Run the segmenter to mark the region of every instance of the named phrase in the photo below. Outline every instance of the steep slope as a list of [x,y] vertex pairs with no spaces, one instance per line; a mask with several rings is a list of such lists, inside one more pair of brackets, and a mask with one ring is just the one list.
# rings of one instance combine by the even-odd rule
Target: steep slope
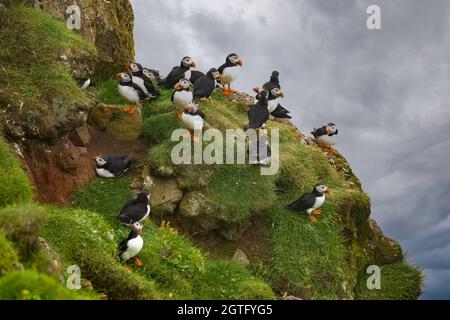
[[[0,172],[6,172],[0,197],[0,246],[10,253],[0,264],[0,298],[91,299],[271,299],[286,292],[306,299],[389,298],[415,299],[420,293],[421,273],[406,262],[400,246],[394,241],[385,237],[370,216],[370,202],[343,156],[326,154],[289,123],[269,122],[269,127],[280,129],[280,170],[276,176],[261,176],[258,165],[173,165],[170,154],[175,142],[170,141],[171,132],[181,126],[170,100],[171,90],[162,90],[162,96],[143,106],[142,120],[138,112],[132,115],[123,112],[125,102],[117,95],[117,83],[113,80],[97,81],[95,88],[83,92],[76,84],[74,70],[82,66],[91,72],[114,74],[112,65],[98,63],[96,55],[101,55],[98,43],[96,48],[66,28],[64,24],[39,10],[21,6],[9,8],[0,7],[0,61],[5,70],[0,77],[0,105],[6,117],[2,121],[10,146],[0,140]],[[102,134],[129,139],[134,143],[139,131],[150,145],[147,156],[129,176],[105,181],[94,177],[86,137],[94,131],[84,123],[89,114],[91,126],[101,126]],[[152,220],[145,223],[145,246],[140,256],[145,266],[130,273],[116,258],[116,245],[129,231],[114,220],[117,212],[134,191],[148,186],[152,178]],[[208,127],[222,130],[242,127],[246,122],[245,106],[216,92],[210,104],[202,101],[201,106],[208,119]],[[286,210],[285,206],[320,179],[335,191],[325,204],[319,223],[312,224],[306,217]],[[382,266],[382,290],[366,289],[366,266],[372,264]],[[67,267],[74,264],[81,268],[82,290],[69,292],[63,285],[68,278]],[[108,15],[116,12],[132,18],[131,7],[124,1],[105,7]],[[21,167],[20,161],[31,179],[35,196],[43,205],[32,204],[32,190]],[[233,261],[232,256],[238,254],[244,262],[243,252],[249,258],[249,266]],[[20,31],[12,27],[24,19],[28,21]],[[63,209],[45,205],[55,202],[67,206]],[[68,49],[71,53],[66,60],[60,58]],[[111,26],[111,32],[121,33],[118,26]],[[135,145],[143,149],[147,145],[140,142]],[[246,100],[237,95],[234,100]],[[91,16],[89,24],[97,21]]]

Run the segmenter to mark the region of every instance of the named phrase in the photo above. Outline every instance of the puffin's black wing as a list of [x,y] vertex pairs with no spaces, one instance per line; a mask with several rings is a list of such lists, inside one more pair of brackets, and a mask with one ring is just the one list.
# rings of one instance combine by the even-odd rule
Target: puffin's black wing
[[131,200],[124,206],[119,214],[118,213],[117,219],[123,223],[130,223],[130,224],[140,220],[144,217],[147,212],[148,209],[146,204],[142,202],[138,202],[135,200]]
[[200,78],[194,83],[194,89],[193,96],[194,100],[197,100],[201,98],[207,98],[211,95],[214,90],[215,86],[215,81],[211,79],[206,76],[204,76]]
[[142,79],[144,80],[144,85],[147,90],[151,95],[155,97],[156,96],[160,95],[159,91],[157,90],[153,84],[153,82],[148,78],[144,76]]
[[178,81],[183,78],[185,74],[185,70],[179,66],[175,67],[174,67],[170,73],[169,73],[165,79],[165,84],[163,85],[167,88],[173,88]]
[[248,112],[249,126],[249,128],[256,129],[261,127],[269,118],[269,112],[266,106],[258,104],[256,104],[252,106]]
[[191,72],[191,76],[189,80],[190,80],[191,83],[195,83],[196,81],[206,75],[202,72],[197,70],[192,70]]
[[291,209],[299,211],[304,211],[313,207],[314,204],[317,197],[311,192],[303,194],[297,201],[296,201],[288,205],[288,208]]
[[292,118],[288,113],[290,112],[279,104],[278,105],[275,109],[271,114],[273,117],[278,118],[286,118],[290,119]]
[[135,159],[131,159],[126,156],[111,156],[106,158],[107,162],[104,168],[115,175],[121,174],[125,170],[130,168],[136,161]]
[[324,135],[327,135],[328,133],[326,129],[326,126],[324,126],[318,129],[314,129],[311,133],[315,138],[317,138]]

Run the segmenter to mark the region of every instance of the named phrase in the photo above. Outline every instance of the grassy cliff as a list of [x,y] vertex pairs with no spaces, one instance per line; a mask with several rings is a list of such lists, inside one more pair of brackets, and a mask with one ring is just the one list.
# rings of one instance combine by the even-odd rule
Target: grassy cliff
[[[243,165],[173,165],[169,157],[174,143],[170,141],[171,131],[181,126],[170,100],[171,90],[161,90],[162,96],[143,106],[141,134],[150,144],[147,157],[137,165],[153,177],[152,198],[163,199],[153,207],[154,217],[145,222],[144,235],[145,247],[139,255],[145,266],[129,271],[117,258],[117,245],[130,231],[114,220],[118,210],[132,195],[131,185],[135,177],[126,176],[113,180],[95,179],[73,193],[73,204],[65,208],[34,204],[31,185],[8,144],[0,139],[0,246],[5,254],[0,259],[0,299],[273,299],[285,292],[307,299],[410,299],[419,296],[422,278],[419,270],[407,264],[399,244],[384,236],[370,217],[370,202],[344,158],[325,154],[307,140],[290,124],[268,121],[268,127],[280,129],[280,170],[275,176],[261,176],[259,166]],[[76,61],[95,53],[96,49],[70,31],[60,22],[40,11],[21,6],[7,9],[0,7],[0,41],[14,45],[0,45],[0,61],[6,71],[1,73],[0,102],[8,117],[2,119],[8,137],[58,138],[70,129],[62,124],[72,123],[70,110],[80,111],[79,107],[92,104],[92,96],[100,103],[122,105],[126,104],[118,95],[114,79],[100,82],[87,94],[79,89],[70,72],[72,66],[60,60],[60,53],[77,51]],[[207,128],[227,129],[242,128],[247,122],[245,107],[216,92],[211,102],[200,102],[208,120]],[[333,195],[325,203],[318,223],[311,223],[307,217],[285,209],[286,204],[297,198],[300,193],[307,191],[320,180],[333,189]],[[382,290],[370,291],[365,286],[367,265],[378,264],[382,270]],[[81,270],[82,290],[68,290],[65,284],[69,276],[66,268],[76,264]],[[250,263],[247,267],[230,259],[237,247],[248,255]],[[21,20],[27,20],[23,29],[13,28]],[[46,126],[57,122],[56,129]]]

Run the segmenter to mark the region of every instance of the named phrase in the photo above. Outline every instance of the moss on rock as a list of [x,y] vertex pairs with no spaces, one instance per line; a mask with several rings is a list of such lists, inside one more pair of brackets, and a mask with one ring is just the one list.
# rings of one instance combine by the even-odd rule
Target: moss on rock
[[9,147],[0,136],[0,208],[11,204],[29,202],[33,197],[31,185],[24,171],[23,171],[19,162],[11,153]]

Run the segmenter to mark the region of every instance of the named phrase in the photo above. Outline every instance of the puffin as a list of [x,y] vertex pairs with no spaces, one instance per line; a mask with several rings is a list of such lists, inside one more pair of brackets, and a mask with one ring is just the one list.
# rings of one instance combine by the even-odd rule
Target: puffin
[[330,194],[330,190],[327,186],[322,183],[317,183],[313,188],[312,192],[305,193],[297,200],[287,206],[287,208],[293,210],[307,213],[309,217],[312,222],[317,222],[317,219],[310,214],[319,215],[322,213],[318,209],[322,206],[325,201],[325,193]]
[[182,60],[179,66],[175,66],[171,71],[166,77],[167,78],[160,79],[158,82],[159,85],[169,89],[174,87],[174,86],[179,80],[183,78],[190,79],[191,77],[191,68],[195,68],[196,64],[191,57],[186,56]]
[[161,78],[159,71],[154,69],[147,68],[143,68],[143,74],[149,78],[154,81],[159,81]]
[[[131,74],[126,73],[122,72],[116,74],[116,78],[119,79],[118,90],[119,93],[124,99],[137,105],[142,101],[149,99],[149,98],[142,90],[138,85],[132,82],[132,78]],[[135,109],[136,111],[136,107],[132,108],[133,107],[128,107],[126,112],[133,113]]]
[[151,79],[144,75],[143,69],[144,69],[141,64],[137,63],[133,63],[129,64],[126,64],[125,67],[131,72],[132,76],[132,82],[138,85],[142,90],[149,98],[153,98],[157,96],[158,92],[155,88],[151,80]]
[[140,192],[136,198],[129,201],[123,206],[121,210],[117,216],[117,219],[121,222],[127,225],[130,225],[136,222],[141,222],[147,218],[150,212],[149,200],[150,194],[147,192]]
[[199,142],[200,140],[199,136],[195,133],[202,130],[205,123],[206,117],[204,113],[200,109],[196,103],[192,103],[181,113],[180,111],[178,114],[179,119],[180,119],[185,127],[189,130],[193,130],[194,134],[192,138],[194,142]]
[[261,128],[265,128],[265,124],[269,119],[268,100],[268,92],[264,89],[260,89],[258,93],[258,100],[256,104],[250,107],[248,114],[249,124],[249,128],[254,129]]
[[108,156],[95,156],[96,167],[95,169],[98,176],[106,178],[112,178],[120,176],[125,173],[129,170],[131,166],[137,162],[136,160],[127,156],[115,155]]
[[331,147],[336,144],[336,143],[332,137],[335,135],[338,135],[338,130],[335,124],[333,123],[328,123],[327,125],[317,129],[315,127],[314,129],[311,133],[314,137],[319,145],[324,148],[331,152],[335,152],[335,150]]
[[[263,85],[263,88],[269,92],[268,102],[269,108],[269,112],[274,118],[287,119],[293,118],[289,115],[290,111],[280,105],[279,98],[284,98],[284,93],[282,92],[279,80],[279,71],[273,71],[271,75],[270,80]],[[258,93],[259,88],[255,88],[254,91]]]
[[191,90],[190,91],[190,86],[191,84],[189,80],[185,78],[183,78],[179,80],[179,81],[175,86],[175,90],[172,95],[171,100],[175,106],[178,111],[184,110],[184,109],[188,108],[191,103],[192,105],[193,99],[193,94]]
[[[143,266],[143,262],[134,257],[140,252],[143,247],[144,242],[142,236],[141,237],[143,226],[140,222],[135,222],[132,224],[132,228],[127,238],[121,241],[118,247],[119,254],[118,255],[121,261],[122,262],[126,262],[132,258],[134,258],[134,262],[136,266]],[[131,269],[131,265],[127,268]]]
[[220,81],[223,86],[227,85],[229,89],[224,89],[224,94],[228,95],[234,92],[231,89],[231,84],[237,77],[243,65],[243,61],[236,53],[232,53],[227,56],[225,63],[218,68],[218,70],[221,76],[221,80]]
[[194,84],[194,90],[193,97],[195,102],[198,102],[202,98],[206,98],[210,99],[211,95],[213,92],[217,84],[217,81],[220,80],[220,75],[219,71],[215,68],[211,68],[206,75],[198,79]]
[[91,87],[92,81],[90,78],[85,78],[83,79],[79,79],[78,84],[81,90],[84,90],[87,89],[90,85]]
[[279,80],[279,72],[277,71],[273,71],[271,75],[270,80],[263,85],[263,88],[267,90],[271,90],[274,87],[276,87],[281,90],[281,88]]

